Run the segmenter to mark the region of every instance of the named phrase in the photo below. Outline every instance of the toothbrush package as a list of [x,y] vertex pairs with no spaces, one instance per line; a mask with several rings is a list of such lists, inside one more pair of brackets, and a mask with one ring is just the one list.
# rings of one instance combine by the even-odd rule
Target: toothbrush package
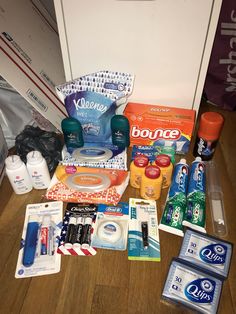
[[22,278],[46,275],[56,273],[60,271],[61,256],[57,254],[57,243],[62,221],[62,215],[63,203],[59,201],[57,202],[31,204],[27,205],[23,230],[21,243],[15,275],[16,278]]

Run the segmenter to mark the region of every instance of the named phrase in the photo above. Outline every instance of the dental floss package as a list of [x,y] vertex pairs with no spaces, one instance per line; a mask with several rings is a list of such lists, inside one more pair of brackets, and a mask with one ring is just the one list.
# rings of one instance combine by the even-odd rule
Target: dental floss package
[[160,261],[160,243],[159,238],[158,223],[156,201],[132,198],[129,198],[129,206],[130,216],[128,236],[128,260],[153,261]]
[[46,275],[56,273],[60,271],[61,257],[57,252],[57,243],[62,221],[62,217],[63,203],[60,201],[54,202],[31,204],[27,205],[20,249],[18,256],[17,267],[16,266],[15,278],[22,278]]
[[64,103],[69,116],[77,119],[82,124],[84,143],[91,142],[95,143],[106,142],[112,142],[110,122],[112,117],[116,114],[116,110],[118,106],[126,102],[127,97],[132,94],[134,80],[134,76],[128,73],[107,71],[101,71],[83,76],[56,87],[57,94]]
[[46,194],[47,199],[56,200],[61,200],[65,202],[86,203],[94,203],[98,204],[100,203],[116,205],[120,200],[129,182],[129,171],[110,169],[94,168],[58,165]]
[[126,149],[122,149],[117,146],[107,143],[102,143],[98,145],[93,143],[86,143],[85,146],[74,150],[72,154],[68,152],[65,146],[63,147],[62,154],[62,159],[61,164],[65,165],[85,167],[114,169],[127,170],[127,153]]
[[217,313],[217,311],[220,299],[223,284],[223,280],[206,271],[195,267],[188,264],[182,260],[178,259],[173,259],[170,266],[168,274],[162,294],[163,299],[179,304],[186,306],[195,311],[199,313],[206,313],[213,314]]
[[233,252],[233,244],[224,240],[211,236],[207,234],[196,231],[189,229],[187,229],[184,236],[180,252],[178,257],[194,265],[205,269],[211,272],[215,275],[220,276],[224,279],[226,279],[228,275],[232,256]]
[[98,209],[96,221],[94,227],[94,231],[92,237],[92,246],[98,248],[117,250],[126,250],[127,244],[128,229],[129,219],[129,203],[119,202],[116,206],[101,204],[98,205]]
[[91,244],[91,237],[93,232],[95,220],[96,220],[97,206],[96,204],[70,203],[68,203],[66,209],[64,217],[57,251],[60,254],[65,255],[69,255],[92,256],[96,254],[96,249],[93,248]]

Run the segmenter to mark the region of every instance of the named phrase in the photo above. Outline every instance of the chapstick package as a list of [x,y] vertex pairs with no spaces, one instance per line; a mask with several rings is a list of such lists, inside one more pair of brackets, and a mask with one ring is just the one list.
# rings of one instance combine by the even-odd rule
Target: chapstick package
[[92,256],[96,254],[96,250],[91,246],[91,236],[93,232],[93,228],[96,218],[97,206],[96,204],[74,203],[67,203],[66,211],[63,220],[59,242],[57,252],[60,254],[77,256],[75,255],[86,256]]

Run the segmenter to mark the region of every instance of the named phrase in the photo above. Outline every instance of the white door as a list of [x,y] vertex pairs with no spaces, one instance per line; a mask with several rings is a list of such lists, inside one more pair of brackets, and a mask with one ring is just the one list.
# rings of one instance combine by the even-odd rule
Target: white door
[[155,104],[159,104],[198,109],[219,14],[221,0],[90,0],[54,0],[61,43],[67,81],[80,76],[102,70],[122,71],[135,74],[134,91],[129,100],[134,101]]

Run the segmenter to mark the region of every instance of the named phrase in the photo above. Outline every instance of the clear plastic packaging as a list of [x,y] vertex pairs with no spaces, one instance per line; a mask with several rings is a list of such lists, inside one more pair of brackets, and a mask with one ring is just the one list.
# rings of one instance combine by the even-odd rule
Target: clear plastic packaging
[[214,234],[220,237],[225,237],[227,234],[227,224],[224,209],[224,205],[223,194],[222,190],[218,176],[218,173],[216,169],[215,164],[213,160],[206,162],[207,173],[208,191],[208,196],[209,200],[212,219],[213,227]]

